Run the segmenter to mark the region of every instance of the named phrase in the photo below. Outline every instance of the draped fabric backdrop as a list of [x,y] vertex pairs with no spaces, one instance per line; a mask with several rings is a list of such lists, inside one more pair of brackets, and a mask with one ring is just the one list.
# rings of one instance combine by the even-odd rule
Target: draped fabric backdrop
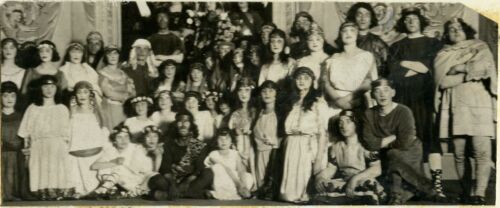
[[[60,54],[64,54],[67,44],[73,40],[84,42],[89,31],[99,31],[103,36],[106,45],[110,44],[121,45],[121,11],[120,2],[103,1],[61,2],[48,2],[28,1],[24,2],[18,1],[8,1],[0,6],[1,31],[2,31],[1,37],[11,37],[15,38],[21,42],[30,41],[39,42],[43,40],[50,40],[55,43]],[[15,10],[19,10],[23,12],[23,17],[19,23],[14,23],[11,13]]]
[[[392,42],[400,36],[392,29],[400,15],[401,10],[411,6],[420,8],[431,21],[431,25],[425,30],[426,35],[434,37],[442,34],[443,24],[453,17],[458,17],[462,18],[476,29],[478,29],[479,19],[478,13],[460,4],[444,3],[372,3],[376,11],[379,23],[379,27],[373,28],[373,32],[380,35],[388,42]],[[341,23],[344,22],[347,11],[353,3],[349,2],[291,2],[281,3],[275,2],[273,5],[273,20],[279,28],[289,32],[294,20],[295,14],[301,11],[305,11],[311,14],[316,22],[324,29],[326,41],[332,43],[338,35],[338,29]]]

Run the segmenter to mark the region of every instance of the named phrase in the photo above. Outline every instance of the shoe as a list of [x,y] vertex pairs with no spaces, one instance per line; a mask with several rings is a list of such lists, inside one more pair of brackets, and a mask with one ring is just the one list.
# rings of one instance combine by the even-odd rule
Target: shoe
[[486,202],[485,197],[481,196],[474,196],[470,197],[470,203],[473,205],[486,205]]
[[158,201],[162,201],[169,200],[169,194],[167,192],[163,191],[160,191],[158,190],[153,192],[153,199]]

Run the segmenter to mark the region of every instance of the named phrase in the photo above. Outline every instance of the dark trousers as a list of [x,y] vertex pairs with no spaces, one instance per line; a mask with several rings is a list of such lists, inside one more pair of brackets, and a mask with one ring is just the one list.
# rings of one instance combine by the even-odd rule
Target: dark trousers
[[403,181],[407,184],[411,185],[412,189],[422,192],[428,195],[432,195],[433,191],[433,187],[430,179],[426,178],[423,172],[421,164],[422,164],[422,156],[423,152],[421,142],[417,139],[412,146],[406,150],[395,149],[391,149],[387,150],[383,156],[387,162],[384,169],[386,169],[392,183],[391,188],[391,192],[396,194],[400,194],[406,191],[412,191],[404,186],[403,185]]
[[[205,191],[210,189],[212,185],[214,176],[213,172],[210,169],[206,168],[197,177],[194,181],[190,182],[186,190],[180,190],[180,197],[202,199],[206,198],[205,195]],[[179,187],[179,184],[172,183],[162,175],[158,173],[158,175],[152,177],[148,182],[148,186],[152,192],[157,190],[164,191],[168,192],[171,186]]]

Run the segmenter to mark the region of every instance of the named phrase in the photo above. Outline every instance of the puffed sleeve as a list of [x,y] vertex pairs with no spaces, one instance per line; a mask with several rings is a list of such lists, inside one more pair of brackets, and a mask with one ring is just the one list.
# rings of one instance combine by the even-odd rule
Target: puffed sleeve
[[32,132],[31,131],[33,128],[32,124],[32,120],[33,112],[35,107],[33,104],[29,106],[24,114],[24,115],[19,128],[18,131],[18,136],[23,138],[27,138],[30,137]]

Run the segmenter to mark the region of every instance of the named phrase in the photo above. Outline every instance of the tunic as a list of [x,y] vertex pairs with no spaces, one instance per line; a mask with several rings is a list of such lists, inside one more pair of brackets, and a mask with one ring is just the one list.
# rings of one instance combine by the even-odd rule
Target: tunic
[[70,137],[70,127],[69,112],[67,108],[61,104],[46,106],[38,106],[33,104],[28,107],[25,113],[23,119],[19,128],[18,135],[23,138],[30,138],[31,141],[29,167],[30,173],[30,191],[40,191],[44,192],[49,191],[50,197],[56,197],[49,190],[63,190],[71,188],[69,171],[71,166],[68,153]]
[[103,126],[111,130],[120,123],[123,122],[126,118],[123,107],[123,103],[129,98],[136,95],[135,88],[133,80],[128,77],[122,70],[119,70],[121,76],[117,77],[113,76],[109,73],[106,67],[98,71],[99,77],[99,85],[103,92],[104,97],[101,105],[103,120]]
[[[307,188],[313,173],[313,164],[318,153],[318,137],[324,129],[323,120],[320,115],[320,105],[327,105],[321,102],[317,102],[313,105],[311,110],[304,111],[301,105],[295,104],[285,120],[285,130],[287,137],[284,143],[285,152],[284,157],[282,183],[281,181],[280,194],[280,198],[283,200],[292,202],[309,201],[309,196]],[[292,133],[300,130],[300,134]]]
[[73,91],[73,86],[80,81],[86,81],[90,83],[95,91],[99,93],[97,94],[102,94],[100,88],[98,84],[98,76],[97,72],[86,63],[80,64],[75,64],[70,62],[66,62],[63,66],[60,67],[60,71],[62,71],[68,83],[68,89],[69,91]]
[[[418,38],[405,38],[393,44],[390,49],[390,55],[388,61],[389,73],[388,78],[393,82],[396,93],[394,101],[400,103],[409,107],[413,113],[416,124],[417,137],[423,141],[425,145],[430,147],[430,153],[441,151],[438,140],[434,137],[432,112],[433,108],[434,88],[433,79],[431,74],[433,70],[433,62],[437,53],[441,48],[441,43],[436,39],[423,36]],[[421,62],[430,70],[426,73],[417,73],[415,76],[405,77],[405,75],[410,69],[404,68],[399,64],[404,60]]]
[[213,171],[214,175],[212,187],[214,189],[210,192],[215,199],[224,200],[238,200],[242,199],[238,193],[237,186],[232,179],[226,169],[226,168],[233,173],[232,174],[238,178],[238,180],[243,180],[245,187],[250,191],[254,183],[252,175],[248,172],[244,174],[243,179],[239,178],[239,175],[237,169],[238,165],[240,165],[242,161],[238,151],[230,149],[227,155],[223,155],[217,150],[213,151],[205,158],[204,162],[205,166]]
[[271,64],[264,64],[262,67],[259,76],[258,83],[259,87],[264,81],[269,80],[276,82],[281,88],[288,87],[287,84],[287,78],[292,75],[294,69],[296,64],[294,60],[293,59],[289,59],[288,63],[284,64],[283,63]]
[[181,39],[174,34],[173,33],[170,33],[166,34],[155,34],[151,35],[148,39],[151,44],[153,52],[156,55],[171,55],[177,50],[181,53],[185,52],[184,51],[184,44]]
[[[434,79],[436,83],[435,105],[435,109],[439,114],[439,138],[450,138],[456,135],[481,136],[494,137],[495,133],[496,98],[497,82],[497,73],[492,54],[486,44],[479,40],[467,40],[454,45],[447,46],[440,51],[435,60],[435,75]],[[466,82],[444,90],[439,89],[439,85],[453,66],[458,65],[457,60],[472,50],[478,50],[476,54],[466,62]],[[488,80],[488,82],[483,81]]]
[[1,131],[2,135],[2,178],[2,200],[12,200],[14,197],[19,198],[21,197],[21,179],[20,177],[24,167],[20,166],[23,157],[20,151],[23,147],[23,140],[17,137],[17,132],[22,118],[22,114],[17,112],[7,115],[2,112],[2,127]]
[[154,81],[154,77],[149,76],[148,67],[147,65],[138,65],[137,64],[136,69],[133,69],[131,65],[128,65],[123,68],[123,70],[133,81],[137,95],[148,95],[153,92],[154,92],[152,79]]

